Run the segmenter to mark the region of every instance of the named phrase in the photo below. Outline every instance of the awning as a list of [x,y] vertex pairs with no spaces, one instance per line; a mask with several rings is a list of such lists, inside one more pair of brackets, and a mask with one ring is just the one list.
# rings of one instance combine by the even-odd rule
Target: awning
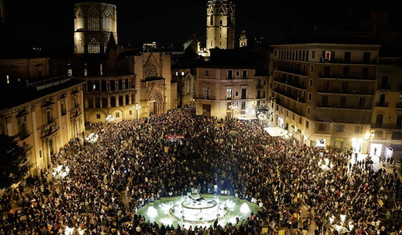
[[281,136],[284,131],[282,128],[275,126],[277,127],[270,127],[264,128],[265,132],[266,130],[270,136],[274,137]]

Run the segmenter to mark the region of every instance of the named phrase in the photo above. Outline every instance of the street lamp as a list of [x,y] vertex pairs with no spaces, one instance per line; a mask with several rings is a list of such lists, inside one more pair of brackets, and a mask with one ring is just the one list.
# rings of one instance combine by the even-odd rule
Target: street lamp
[[232,113],[231,117],[234,118],[233,110],[236,109],[238,108],[236,107],[238,107],[236,102],[231,102],[230,106],[229,104],[229,109],[231,109],[231,115]]
[[139,118],[139,110],[141,109],[141,105],[137,104],[135,104],[134,108],[136,109],[137,117],[138,120]]

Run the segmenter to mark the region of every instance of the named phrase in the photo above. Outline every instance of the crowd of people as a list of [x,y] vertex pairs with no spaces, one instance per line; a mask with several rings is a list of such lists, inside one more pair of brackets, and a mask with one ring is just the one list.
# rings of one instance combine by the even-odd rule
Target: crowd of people
[[[354,153],[331,149],[324,150],[300,144],[293,144],[284,139],[270,136],[258,122],[234,119],[221,120],[213,117],[195,115],[194,106],[190,105],[179,109],[171,110],[166,114],[116,123],[101,123],[94,125],[96,134],[100,137],[95,142],[73,139],[52,158],[52,166],[65,174],[61,177],[45,171],[29,181],[29,194],[23,187],[8,191],[0,200],[0,208],[3,212],[0,219],[0,234],[55,234],[73,232],[80,234],[260,234],[264,231],[277,235],[282,228],[294,234],[305,233],[313,222],[316,226],[315,234],[341,234],[343,230],[351,234],[402,234],[402,207],[400,175],[397,171],[388,174],[384,169],[375,170],[369,161],[352,161]],[[156,224],[136,213],[137,209],[162,197],[185,195],[193,188],[198,188],[203,193],[229,194],[255,203],[260,206],[258,213],[234,224],[189,227]],[[167,135],[183,135],[183,139],[166,139]]]

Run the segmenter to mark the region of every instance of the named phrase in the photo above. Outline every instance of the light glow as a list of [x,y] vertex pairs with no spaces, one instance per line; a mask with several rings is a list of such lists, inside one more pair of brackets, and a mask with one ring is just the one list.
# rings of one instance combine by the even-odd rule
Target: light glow
[[247,214],[250,213],[250,209],[248,205],[245,203],[243,203],[240,208],[240,212],[243,214]]

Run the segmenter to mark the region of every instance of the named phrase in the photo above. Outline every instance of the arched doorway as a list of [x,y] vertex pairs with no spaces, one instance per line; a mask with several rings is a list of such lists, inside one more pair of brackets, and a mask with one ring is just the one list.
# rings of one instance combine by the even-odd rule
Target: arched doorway
[[160,92],[156,90],[152,92],[149,97],[149,115],[158,115],[163,113],[163,97]]

